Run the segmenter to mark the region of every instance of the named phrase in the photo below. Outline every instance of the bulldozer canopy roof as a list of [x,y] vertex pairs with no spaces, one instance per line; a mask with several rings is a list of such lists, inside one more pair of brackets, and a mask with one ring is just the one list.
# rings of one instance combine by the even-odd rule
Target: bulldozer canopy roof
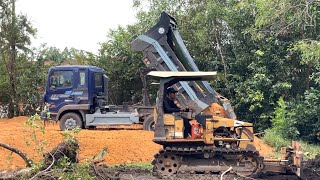
[[163,78],[176,78],[189,80],[188,79],[206,80],[210,80],[214,79],[214,76],[218,73],[216,72],[204,72],[200,71],[194,72],[189,72],[183,71],[183,72],[165,71],[152,71],[148,73],[148,75],[154,77],[158,79]]

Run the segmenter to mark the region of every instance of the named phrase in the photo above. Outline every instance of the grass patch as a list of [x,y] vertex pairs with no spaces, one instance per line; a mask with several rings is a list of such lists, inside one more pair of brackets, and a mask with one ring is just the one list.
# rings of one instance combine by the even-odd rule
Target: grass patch
[[[280,153],[281,147],[286,147],[291,145],[291,140],[286,139],[281,136],[281,134],[274,129],[267,129],[266,132],[265,136],[262,139],[269,145],[278,153]],[[301,142],[302,150],[304,154],[304,159],[312,159],[316,157],[314,156],[320,155],[320,145],[312,144],[306,142],[300,141]]]
[[61,169],[56,169],[56,176],[60,179],[72,180],[83,179],[93,180],[95,178],[91,176],[89,172],[89,164],[74,164],[70,169],[70,171],[66,172],[61,171]]
[[320,145],[316,145],[307,143],[306,142],[302,142],[301,144],[303,152],[304,152],[304,158],[307,159],[313,159],[318,155],[320,155]]
[[291,141],[283,138],[280,133],[279,133],[274,129],[267,129],[265,134],[262,139],[263,140],[269,145],[276,151],[279,152],[281,149],[281,147],[286,147],[290,145],[291,143]]
[[[67,169],[59,167],[54,167],[48,171],[37,176],[35,179],[54,179],[73,180],[85,179],[86,180],[93,180],[95,179],[92,175],[91,176],[89,170],[90,172],[89,164],[71,164]],[[22,180],[28,180],[32,177],[30,176],[20,176],[22,177],[17,177],[17,179]],[[37,171],[31,176],[33,176],[38,173]]]

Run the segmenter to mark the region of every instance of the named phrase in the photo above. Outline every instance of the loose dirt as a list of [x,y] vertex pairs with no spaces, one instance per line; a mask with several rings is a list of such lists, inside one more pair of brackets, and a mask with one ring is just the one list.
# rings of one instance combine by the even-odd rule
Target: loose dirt
[[[108,150],[107,155],[105,160],[107,165],[120,164],[139,162],[151,162],[154,154],[162,147],[152,142],[153,132],[151,132],[140,130],[81,130],[79,134],[75,135],[79,141],[80,145],[79,157],[80,163],[86,162],[101,151],[106,146]],[[44,147],[49,150],[58,145],[64,138],[57,124],[52,124],[45,127],[45,135],[38,131],[34,134],[37,136],[33,136],[32,129],[24,125],[24,123],[27,119],[27,117],[17,117],[12,119],[0,119],[0,142],[8,144],[21,150],[27,154],[32,159],[36,161],[41,161],[43,153],[39,152],[38,148]],[[24,168],[26,163],[17,155],[12,153],[0,147],[0,169],[2,170]],[[255,138],[254,146],[260,151],[260,154],[266,157],[270,157],[273,153],[272,148],[256,137]]]
[[307,180],[320,179],[320,156],[318,156],[314,159],[306,161],[303,163],[303,167],[301,171],[302,176],[302,180],[303,179]]
[[[153,132],[138,130],[81,130],[79,134],[75,135],[80,144],[79,159],[80,163],[86,162],[101,151],[106,146],[108,150],[106,157],[106,164],[110,165],[137,162],[151,162],[154,154],[158,152],[160,146],[152,142],[153,136]],[[60,143],[64,138],[59,129],[58,125],[48,125],[45,129],[45,135],[38,131],[36,134],[37,141],[31,141],[36,137],[32,137],[32,133],[28,127],[24,126],[24,123],[27,119],[27,117],[18,117],[11,119],[0,119],[0,142],[8,144],[19,149],[27,154],[32,159],[38,161],[42,159],[41,153],[38,153],[37,149],[33,148],[36,146],[41,147],[40,143],[46,142],[48,144],[44,146],[49,151]],[[3,170],[21,168],[25,168],[25,163],[18,155],[12,154],[7,150],[0,148],[0,169]],[[31,144],[28,147],[27,143]]]
[[255,135],[254,140],[254,142],[252,143],[259,152],[260,155],[266,158],[273,158],[275,153],[272,148],[273,147],[271,147],[267,144],[257,137]]

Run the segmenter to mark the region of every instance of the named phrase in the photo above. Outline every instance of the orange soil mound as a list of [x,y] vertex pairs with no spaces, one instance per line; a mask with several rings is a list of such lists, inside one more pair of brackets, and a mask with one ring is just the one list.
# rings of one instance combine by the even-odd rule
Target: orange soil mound
[[[141,130],[81,130],[79,134],[75,136],[79,140],[80,146],[79,157],[80,163],[92,158],[95,155],[101,152],[104,146],[108,148],[108,152],[106,156],[106,164],[118,164],[136,162],[147,162],[152,160],[154,155],[160,148],[160,146],[152,142],[153,134],[154,133]],[[34,143],[31,139],[31,133],[30,129],[23,125],[27,118],[28,117],[19,117],[12,119],[0,119],[0,143],[6,143],[23,151],[32,159],[37,161],[42,160],[41,153],[37,153]],[[40,132],[36,132],[39,142],[47,141],[46,149],[50,150],[64,140],[58,125],[48,125],[44,135]],[[14,154],[10,156],[11,152],[0,147],[0,169],[12,169],[25,167],[25,163],[19,156]],[[30,142],[31,146],[26,146],[26,141]]]
[[260,155],[264,157],[268,157],[269,158],[274,157],[274,153],[275,154],[272,148],[273,147],[271,147],[267,144],[257,137],[255,135],[253,145],[254,145],[257,150],[258,150]]
[[[119,164],[135,162],[148,162],[152,160],[154,154],[162,147],[152,142],[153,133],[151,132],[140,130],[81,130],[79,134],[74,136],[79,140],[80,144],[79,158],[80,162],[85,162],[90,159],[95,155],[101,152],[104,146],[108,148],[108,152],[106,156],[106,164]],[[31,136],[32,134],[31,129],[25,126],[24,123],[27,119],[27,117],[18,117],[11,119],[0,119],[0,142],[8,144],[21,150],[27,154],[32,159],[39,162],[42,158],[42,153],[37,153],[36,146]],[[47,142],[46,149],[50,150],[58,144],[63,141],[63,136],[60,131],[58,125],[48,125],[46,128],[45,135],[38,131],[36,134],[38,144],[45,141]],[[21,168],[25,167],[25,163],[18,155],[14,154],[10,155],[10,151],[0,148],[0,170]],[[273,149],[259,139],[255,137],[254,146],[259,150],[261,155],[268,157],[273,154]],[[27,146],[26,142],[31,144]]]

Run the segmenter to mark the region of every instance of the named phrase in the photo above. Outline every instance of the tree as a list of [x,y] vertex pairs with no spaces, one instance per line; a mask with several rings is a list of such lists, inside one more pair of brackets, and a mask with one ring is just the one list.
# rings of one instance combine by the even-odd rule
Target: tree
[[102,44],[97,61],[92,64],[104,68],[106,72],[110,79],[109,91],[110,91],[109,95],[110,102],[114,104],[120,104],[123,102],[139,102],[142,98],[142,83],[140,77],[140,71],[144,66],[141,60],[142,56],[141,54],[135,52],[131,49],[130,42],[133,40],[132,35],[137,33],[138,28],[135,26],[129,26],[125,28],[119,27],[118,29],[110,31],[108,35],[108,40]]
[[22,54],[29,53],[28,45],[30,45],[30,37],[35,35],[35,30],[27,19],[27,17],[23,15],[16,15],[15,8],[15,0],[4,0],[0,2],[0,41],[1,59],[1,63],[4,65],[6,73],[5,82],[8,90],[4,93],[7,94],[9,98],[9,117],[14,117],[14,106],[16,106],[20,98],[17,89],[17,81],[19,74],[17,70],[18,65],[18,61],[23,60]]

